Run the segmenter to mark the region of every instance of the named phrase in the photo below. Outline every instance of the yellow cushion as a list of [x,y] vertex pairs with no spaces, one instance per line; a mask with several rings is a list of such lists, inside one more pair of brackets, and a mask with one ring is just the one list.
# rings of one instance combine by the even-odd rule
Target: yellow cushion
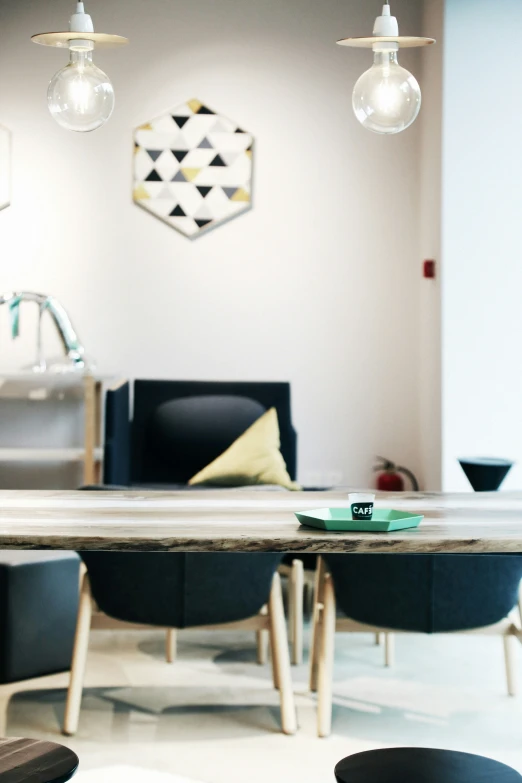
[[300,485],[292,481],[287,471],[285,462],[280,451],[280,435],[276,408],[271,408],[251,425],[231,446],[212,462],[190,479],[189,485],[211,484],[221,486],[241,486],[261,484],[276,484],[292,490],[301,489]]

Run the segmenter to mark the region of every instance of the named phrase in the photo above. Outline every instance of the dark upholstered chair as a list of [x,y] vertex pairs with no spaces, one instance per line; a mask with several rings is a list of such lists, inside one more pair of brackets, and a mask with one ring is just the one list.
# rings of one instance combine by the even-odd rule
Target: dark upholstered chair
[[135,380],[133,388],[133,411],[131,416],[129,382],[124,382],[107,392],[105,424],[104,484],[110,485],[173,489],[186,488],[189,479],[221,454],[252,424],[272,406],[277,410],[281,440],[281,451],[291,478],[296,479],[296,434],[292,426],[290,402],[290,387],[289,383],[251,382],[222,382]]
[[[188,484],[189,479],[220,455],[250,426],[269,409],[273,407],[277,410],[281,442],[281,451],[291,479],[296,480],[297,464],[297,436],[292,424],[291,413],[290,384],[286,382],[225,382],[150,380],[135,380],[132,388],[127,380],[107,391],[105,417],[104,484],[106,488],[192,489]],[[292,617],[293,659],[296,664],[302,659],[302,594],[296,581],[300,574],[288,568],[284,570],[293,588],[289,601]],[[175,647],[175,632],[169,631],[168,646]],[[259,642],[258,655],[262,661],[264,654]],[[133,400],[133,410],[131,415],[131,395]],[[288,561],[291,568],[292,557]]]
[[70,666],[78,601],[79,559],[75,552],[19,551],[0,551],[0,685],[67,670]]
[[[435,633],[496,631],[504,639],[508,691],[511,696],[516,694],[516,668],[513,645],[522,640],[519,618],[515,620],[509,616],[519,599],[519,589],[522,576],[522,555],[358,555],[326,555],[319,560],[311,662],[310,688],[318,691],[318,736],[326,736],[330,733],[334,644],[335,631],[362,632],[398,632]],[[338,609],[345,617],[337,616]]]
[[296,731],[296,722],[280,578],[276,571],[281,555],[271,554],[204,553],[191,554],[156,552],[148,553],[86,552],[81,555],[87,568],[82,575],[78,616],[72,667],[64,721],[64,733],[75,734],[79,718],[83,677],[88,646],[89,629],[96,626],[97,615],[93,611],[93,598],[99,610],[115,620],[167,628],[217,627],[223,629],[252,629],[259,633],[268,631],[271,643],[274,684],[279,688],[283,731],[289,735]]
[[[0,686],[6,684],[69,670],[71,661],[78,602],[79,570],[80,560],[74,552],[22,551],[0,551]],[[0,736],[5,733],[5,709],[0,712]]]

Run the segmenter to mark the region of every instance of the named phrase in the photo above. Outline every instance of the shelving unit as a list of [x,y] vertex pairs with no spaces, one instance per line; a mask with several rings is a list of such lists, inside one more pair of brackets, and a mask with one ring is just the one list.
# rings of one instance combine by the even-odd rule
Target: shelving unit
[[[82,448],[28,448],[24,447],[18,448],[4,448],[0,447],[0,462],[82,462],[85,458],[85,450]],[[97,447],[94,452],[95,462],[101,462],[103,455],[103,449]]]
[[0,463],[41,463],[64,462],[83,463],[83,483],[97,483],[101,481],[103,452],[102,443],[102,432],[103,402],[102,395],[104,382],[108,380],[108,376],[90,375],[71,373],[60,374],[25,372],[23,373],[0,373],[0,399],[28,400],[34,403],[44,403],[50,400],[58,401],[72,398],[78,400],[84,406],[83,444],[71,447],[0,446]]

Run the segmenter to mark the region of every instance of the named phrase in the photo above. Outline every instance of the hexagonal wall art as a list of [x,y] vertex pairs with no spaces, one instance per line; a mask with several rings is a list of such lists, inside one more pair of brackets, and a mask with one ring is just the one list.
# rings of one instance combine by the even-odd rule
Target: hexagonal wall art
[[134,136],[134,185],[133,198],[135,203],[161,219],[187,237],[194,238],[251,208],[251,193],[253,158],[253,137],[231,120],[213,111],[196,98],[136,128]]
[[4,126],[0,125],[0,211],[9,205],[11,200],[11,132]]

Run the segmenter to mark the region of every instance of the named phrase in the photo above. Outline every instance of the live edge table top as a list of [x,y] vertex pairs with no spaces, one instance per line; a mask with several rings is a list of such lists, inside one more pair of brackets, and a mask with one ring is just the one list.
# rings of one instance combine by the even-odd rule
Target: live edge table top
[[296,493],[259,489],[243,490],[206,490],[179,492],[142,492],[0,491],[0,549],[30,549],[197,552],[386,553],[522,553],[522,493],[472,493],[468,494],[402,493],[378,494],[376,506],[421,513],[425,517],[419,528],[389,533],[344,533],[328,532],[300,526],[292,512],[321,507],[347,507],[347,490]]

